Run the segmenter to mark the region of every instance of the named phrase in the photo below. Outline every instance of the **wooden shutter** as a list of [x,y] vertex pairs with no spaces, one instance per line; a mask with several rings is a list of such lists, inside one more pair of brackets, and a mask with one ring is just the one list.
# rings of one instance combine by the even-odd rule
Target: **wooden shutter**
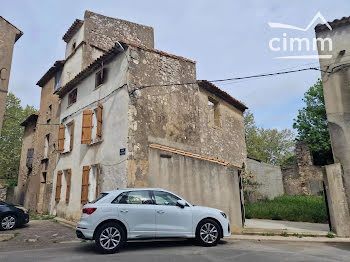
[[96,137],[97,139],[101,139],[102,137],[102,121],[103,111],[103,107],[101,103],[99,102],[98,101],[97,116],[97,130]]
[[82,184],[81,193],[81,204],[84,204],[88,203],[88,195],[89,179],[90,167],[88,166],[83,166]]
[[55,201],[58,202],[60,201],[61,189],[62,175],[62,171],[58,171],[57,174],[56,192],[55,197]]
[[59,126],[59,130],[58,147],[58,152],[61,153],[64,151],[64,147],[65,133],[65,125],[61,125]]
[[91,144],[92,132],[92,110],[85,110],[83,111],[82,130],[82,135],[81,144]]
[[96,178],[96,198],[98,198],[99,194],[99,182],[101,169],[101,165],[99,164],[97,164],[97,168],[96,169],[97,173]]
[[70,126],[70,133],[71,131],[70,136],[70,151],[74,150],[73,149],[74,135],[74,120],[72,120]]
[[67,175],[66,179],[67,183],[66,192],[66,203],[69,203],[70,196],[71,180],[71,169],[68,169],[67,171]]

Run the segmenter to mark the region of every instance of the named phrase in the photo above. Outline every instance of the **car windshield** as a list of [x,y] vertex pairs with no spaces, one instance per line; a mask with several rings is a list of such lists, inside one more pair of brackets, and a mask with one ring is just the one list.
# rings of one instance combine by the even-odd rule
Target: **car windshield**
[[107,193],[101,193],[99,197],[93,201],[89,203],[95,203],[99,201],[103,198],[109,194]]

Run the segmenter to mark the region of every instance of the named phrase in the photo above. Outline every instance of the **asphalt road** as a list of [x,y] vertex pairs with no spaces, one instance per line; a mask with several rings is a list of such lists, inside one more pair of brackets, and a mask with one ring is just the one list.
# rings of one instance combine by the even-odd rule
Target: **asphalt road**
[[295,242],[239,241],[235,240],[223,241],[216,247],[206,248],[193,245],[191,241],[168,241],[146,242],[134,242],[128,243],[123,250],[116,254],[110,255],[102,255],[97,253],[93,243],[76,242],[62,243],[58,243],[45,248],[34,248],[28,249],[17,247],[12,250],[0,250],[0,261],[12,262],[13,261],[57,261],[61,262],[68,261],[121,261],[125,262],[138,261],[146,262],[151,261],[164,261],[168,262],[177,261],[184,262],[189,261],[193,262],[218,261],[222,262],[227,261],[253,261],[251,262],[268,261],[313,261],[317,262],[330,261],[350,261],[350,243],[335,244]]

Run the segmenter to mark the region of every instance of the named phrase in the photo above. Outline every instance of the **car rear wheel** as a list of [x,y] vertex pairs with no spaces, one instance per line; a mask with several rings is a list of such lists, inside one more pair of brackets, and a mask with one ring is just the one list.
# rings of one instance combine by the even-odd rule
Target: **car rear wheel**
[[119,224],[110,222],[101,226],[97,231],[95,235],[95,243],[98,249],[101,253],[109,254],[116,253],[124,244],[126,240],[126,234],[123,229]]
[[196,234],[196,240],[200,245],[208,247],[211,246],[216,246],[220,239],[220,228],[216,221],[215,221],[211,219],[205,219],[199,223],[197,227]]
[[1,216],[0,223],[0,229],[3,230],[9,230],[13,229],[16,225],[17,221],[15,216],[13,215],[6,215],[2,217]]

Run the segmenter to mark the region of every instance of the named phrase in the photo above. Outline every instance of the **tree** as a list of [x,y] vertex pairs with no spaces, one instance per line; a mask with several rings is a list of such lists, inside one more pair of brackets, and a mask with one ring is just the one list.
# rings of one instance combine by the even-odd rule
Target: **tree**
[[27,105],[24,109],[23,106],[22,108],[20,99],[10,92],[7,97],[6,107],[4,119],[2,132],[0,138],[0,178],[11,179],[16,179],[18,174],[19,165],[21,153],[22,141],[23,134],[24,128],[20,126],[20,123],[26,119],[29,115],[33,114],[36,110],[32,107]]
[[324,165],[333,163],[333,159],[330,139],[326,112],[324,100],[322,81],[318,79],[315,85],[311,86],[304,96],[303,100],[307,106],[298,111],[297,119],[294,119],[293,129],[297,129],[298,134],[297,139],[300,141],[305,141],[308,143],[310,151],[313,156],[315,166],[316,165]]
[[250,111],[246,111],[245,116],[245,127],[246,137],[247,151],[248,157],[255,158],[260,160],[264,162],[276,165],[280,165],[285,164],[286,160],[291,159],[294,153],[294,135],[292,131],[288,129],[284,129],[280,131],[276,129],[268,129],[257,127],[253,115]]

